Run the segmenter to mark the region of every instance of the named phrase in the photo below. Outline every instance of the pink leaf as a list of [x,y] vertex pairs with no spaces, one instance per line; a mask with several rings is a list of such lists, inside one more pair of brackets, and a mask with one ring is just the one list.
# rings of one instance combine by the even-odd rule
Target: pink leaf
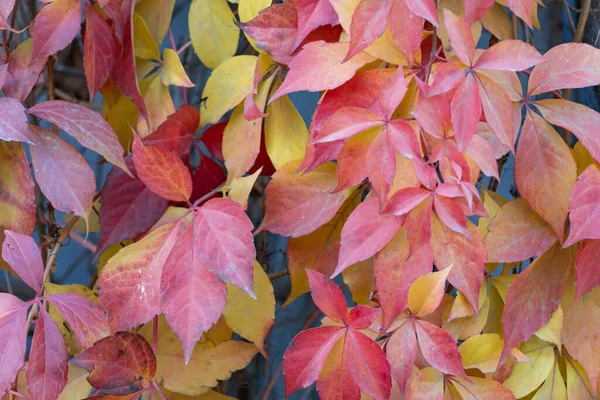
[[98,307],[95,303],[84,297],[73,293],[58,293],[44,297],[52,303],[67,322],[76,336],[84,347],[90,347],[95,342],[109,335],[109,329],[104,311]]
[[450,61],[443,64],[436,72],[431,87],[427,93],[427,97],[437,96],[448,92],[461,84],[465,78],[467,72],[464,66],[458,61]]
[[31,125],[30,129],[36,136],[35,145],[30,147],[33,166],[37,183],[44,194],[57,210],[69,213],[73,213],[87,221],[88,215],[91,210],[96,183],[94,174],[87,162],[79,152],[53,132]]
[[534,0],[508,0],[508,4],[509,8],[513,11],[513,13],[527,23],[530,28],[533,28],[532,23],[532,9],[534,4]]
[[90,99],[91,102],[95,95],[104,84],[110,75],[116,59],[117,42],[110,26],[94,8],[84,1],[86,18],[86,24],[83,48],[84,48],[84,67]]
[[345,347],[345,354],[347,358],[348,367],[351,375],[361,391],[377,400],[386,400],[389,398],[391,389],[391,376],[389,364],[384,353],[377,343],[367,336],[353,329],[348,329],[346,334]]
[[468,379],[463,369],[461,356],[458,350],[457,344],[450,334],[438,327],[426,321],[418,320],[415,325],[419,346],[424,357],[430,365],[440,371],[445,373],[462,377]]
[[493,0],[464,0],[465,21],[469,26],[471,25],[483,17],[492,7],[496,2]]
[[386,346],[386,355],[391,367],[391,371],[392,375],[399,385],[401,393],[405,392],[416,359],[418,346],[414,325],[410,320],[406,319],[402,325],[396,330],[389,340]]
[[323,124],[319,135],[313,143],[319,143],[330,142],[338,140],[347,139],[361,132],[377,126],[382,126],[385,122],[380,115],[372,111],[366,109],[355,107],[344,107],[327,118]]
[[477,125],[480,119],[482,110],[482,104],[480,96],[480,92],[475,78],[473,74],[468,74],[461,84],[458,88],[451,102],[451,121],[454,134],[457,144],[457,150],[464,151],[470,142],[476,131]]
[[393,149],[390,145],[389,136],[384,132],[379,132],[374,137],[366,153],[367,174],[371,183],[372,188],[379,199],[380,208],[383,208],[393,183],[396,171],[396,155]]
[[431,195],[431,191],[421,188],[416,188],[410,187],[399,190],[390,197],[383,212],[387,213],[391,213],[398,216],[406,214],[416,207]]
[[577,299],[589,292],[597,286],[600,285],[600,273],[599,269],[600,265],[600,240],[586,240],[580,245],[575,264],[575,276],[576,298]]
[[352,15],[352,19],[350,29],[350,46],[347,54],[345,60],[348,60],[361,52],[368,47],[386,31],[388,17],[394,0],[361,0]]
[[24,106],[18,101],[9,97],[5,97],[0,99],[0,107],[3,111],[0,120],[0,140],[13,141],[17,141],[29,143],[35,143],[35,138],[28,129],[28,125]]
[[356,400],[361,400],[361,393],[359,388],[350,374],[346,355],[344,353],[342,343],[338,341],[339,345],[334,348],[339,350],[339,356],[336,352],[328,358],[329,363],[326,364],[321,372],[316,385],[318,391],[321,399]]
[[511,71],[520,71],[528,69],[537,64],[545,62],[545,58],[532,46],[520,40],[504,40],[487,49],[478,59],[474,66],[474,69]]
[[28,39],[20,44],[18,47],[11,52],[8,58],[8,67],[7,72],[4,78],[5,80],[2,88],[8,97],[21,101],[25,100],[36,83],[41,73],[45,68],[47,61],[47,57],[37,58],[32,58],[32,40]]
[[499,179],[498,167],[497,164],[493,149],[487,141],[479,135],[475,135],[465,150],[465,154],[469,156],[481,170],[485,175]]
[[57,399],[67,383],[67,371],[68,353],[61,332],[44,307],[41,307],[40,314],[37,320],[33,337],[31,351],[26,369],[27,383],[28,390],[35,399],[46,400],[52,400]]
[[198,253],[197,244],[202,238],[199,234],[205,235],[209,233],[195,229],[196,222],[194,218],[192,221],[178,237],[175,245],[165,264],[162,275],[161,292],[163,303],[162,309],[169,324],[182,343],[186,363],[190,360],[194,347],[203,334],[219,319],[225,306],[227,293],[225,284],[202,263]]
[[392,36],[398,47],[406,57],[408,61],[408,65],[413,65],[416,55],[420,48],[423,32],[424,19],[411,11],[404,0],[397,0],[393,2],[388,23]]
[[294,48],[297,48],[300,43],[304,40],[309,33],[319,26],[328,25],[336,25],[338,22],[338,18],[329,0],[302,0],[297,2],[297,22],[298,30],[296,39],[294,44]]
[[[445,132],[449,131],[451,122],[450,107],[450,103],[446,94],[441,94],[436,96],[428,97],[420,96],[412,114],[415,118],[419,126],[432,136],[440,138],[445,137]],[[463,73],[459,74],[461,81],[464,77],[464,73]]]
[[41,102],[29,109],[28,112],[57,126],[75,139],[83,146],[105,157],[107,161],[122,169],[126,172],[129,172],[125,164],[123,157],[123,150],[115,133],[111,127],[104,119],[101,115],[84,106],[60,100]]
[[[106,178],[101,199],[101,207],[99,213],[99,218],[101,229],[96,255],[100,255],[109,247],[126,239],[132,239],[149,229],[160,217],[170,202],[155,194],[140,180],[132,178],[121,169],[113,168]],[[127,157],[125,161],[128,168],[135,176],[136,172],[131,157]]]
[[597,165],[592,164],[580,175],[575,185],[569,201],[570,223],[570,230],[568,238],[563,247],[568,247],[575,243],[584,239],[600,239],[600,234],[595,223],[596,218],[600,215],[600,208],[597,201],[600,191],[600,169]]
[[[478,80],[479,94],[483,111],[486,119],[499,141],[514,152],[514,146],[518,132],[515,128],[515,104],[510,99],[503,88],[490,79],[478,73]],[[519,118],[520,123],[520,113]]]
[[288,347],[284,355],[283,367],[285,382],[285,398],[293,392],[299,389],[308,387],[318,378],[329,353],[337,341],[345,331],[339,327],[331,326],[324,326],[303,331],[296,335]]
[[45,5],[37,15],[34,21],[31,31],[31,35],[33,38],[33,54],[34,58],[41,58],[49,56],[63,49],[72,41],[79,31],[81,20],[81,4],[79,0],[55,0],[55,1]]
[[27,316],[27,308],[26,304],[16,297],[7,293],[0,293],[0,354],[3,354],[0,358],[0,395],[6,394],[12,387],[13,383],[24,363],[24,359],[26,350],[27,334],[25,327]]
[[321,311],[330,318],[336,321],[345,323],[348,314],[346,302],[343,294],[340,288],[332,281],[322,274],[316,271],[310,269],[306,269],[312,297],[314,302]]
[[362,305],[358,305],[350,310],[348,314],[348,325],[354,329],[364,329],[370,326],[381,313],[380,309],[374,307]]
[[459,17],[447,8],[444,8],[444,23],[446,24],[448,35],[452,49],[461,62],[467,66],[471,66],[473,62],[475,53],[475,43],[470,29],[463,19]]
[[194,245],[197,253],[201,260],[209,269],[223,280],[237,286],[251,296],[255,297],[253,290],[253,261],[256,255],[252,233],[253,225],[239,203],[228,199],[211,199],[197,210],[194,219],[196,237]]
[[402,155],[407,158],[416,158],[421,157],[420,145],[413,128],[410,124],[402,120],[392,120],[387,126],[386,132],[389,143],[394,151]]
[[438,14],[433,0],[404,0],[413,13],[421,17],[426,19],[435,26],[439,28]]
[[38,246],[32,237],[13,232],[9,230],[4,231],[6,237],[2,246],[2,257],[13,269],[25,283],[38,293],[41,289],[44,272],[44,267]]
[[398,68],[382,89],[380,100],[381,115],[388,121],[390,121],[396,109],[402,101],[408,89],[405,78],[403,68]]
[[452,198],[439,195],[435,195],[433,198],[433,204],[435,212],[438,217],[444,225],[453,231],[468,237],[466,216],[464,212],[456,198]]

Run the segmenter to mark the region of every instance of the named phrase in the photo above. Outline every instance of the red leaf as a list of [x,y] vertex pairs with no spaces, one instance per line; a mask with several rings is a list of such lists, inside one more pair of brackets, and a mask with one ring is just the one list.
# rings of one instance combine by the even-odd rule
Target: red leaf
[[459,61],[450,61],[443,64],[436,72],[434,76],[434,80],[430,88],[426,94],[429,97],[440,95],[450,91],[462,83],[465,78],[466,72],[465,68]]
[[442,372],[462,377],[469,380],[463,369],[461,356],[458,350],[457,344],[450,334],[438,327],[428,322],[419,320],[415,325],[419,346],[426,361],[433,367]]
[[[96,255],[100,255],[109,247],[126,239],[132,239],[149,229],[160,217],[170,202],[155,194],[142,181],[130,177],[121,169],[113,168],[106,178],[101,199],[101,207],[99,213],[99,218],[101,229]],[[127,157],[125,161],[128,168],[135,176],[136,172],[131,157]]]
[[[436,96],[428,97],[420,96],[416,105],[412,113],[420,127],[424,129],[426,132],[435,137],[442,138],[446,136],[445,132],[449,132],[451,119],[450,112],[450,104],[446,94],[441,94]],[[461,80],[464,78],[464,74],[461,76],[457,74]]]
[[93,202],[93,196],[96,186],[94,174],[87,162],[79,152],[53,132],[32,125],[30,128],[36,136],[35,145],[30,147],[33,167],[37,183],[44,194],[57,210],[69,213],[73,213],[86,221]]
[[312,297],[315,304],[326,316],[336,321],[346,323],[347,313],[348,315],[346,302],[343,294],[340,288],[332,281],[321,273],[310,269],[306,269],[306,273],[308,278]]
[[374,138],[369,147],[366,153],[366,157],[367,171],[372,188],[379,199],[379,203],[380,209],[383,208],[393,183],[396,172],[396,155],[393,149],[390,145],[386,132],[379,132]]
[[301,0],[297,2],[297,22],[298,30],[295,42],[293,47],[297,48],[300,43],[306,38],[306,36],[316,28],[325,25],[336,25],[338,22],[338,18],[329,0]]
[[438,217],[443,223],[446,226],[455,232],[468,237],[469,235],[467,231],[467,222],[465,214],[459,203],[458,198],[451,198],[436,194],[433,198],[433,204],[435,212]]
[[412,373],[413,366],[415,362],[417,354],[417,339],[414,325],[410,320],[406,319],[402,325],[396,330],[389,340],[386,346],[386,355],[390,365],[392,375],[399,385],[401,393],[405,392],[407,388],[407,384]]
[[289,64],[289,71],[283,83],[271,97],[269,103],[288,93],[299,91],[319,91],[336,88],[352,78],[357,70],[374,59],[370,55],[360,54],[343,63],[348,50],[349,43],[328,43],[324,41],[317,41],[306,44],[302,49],[292,60]]
[[580,175],[575,185],[569,201],[570,223],[570,230],[568,238],[563,246],[566,247],[584,239],[600,239],[600,234],[594,221],[600,213],[600,208],[597,201],[600,194],[600,169],[596,164],[592,164]]
[[430,23],[439,28],[438,14],[433,0],[404,0],[409,8],[413,11],[412,12],[421,17],[428,20]]
[[337,267],[332,276],[336,276],[348,267],[356,263],[367,259],[382,249],[396,234],[401,226],[401,218],[390,214],[384,215],[379,213],[379,203],[377,197],[372,196],[356,208],[349,217],[342,230],[342,235],[340,253]]
[[458,88],[451,102],[451,122],[457,145],[458,150],[464,151],[475,134],[481,116],[482,106],[479,89],[475,78],[473,74],[468,74],[461,84]]
[[347,358],[348,368],[352,377],[361,390],[361,391],[377,400],[386,400],[389,398],[391,389],[391,376],[389,364],[384,353],[377,343],[367,336],[353,329],[348,329],[346,332],[344,351]]
[[76,335],[80,343],[86,348],[92,346],[93,343],[109,335],[109,329],[104,311],[90,300],[82,296],[71,293],[58,293],[44,297],[52,303],[67,322],[71,328],[72,332]]
[[600,285],[600,274],[598,270],[600,265],[600,241],[596,240],[586,240],[580,245],[575,264],[575,276],[576,298],[577,299],[589,292],[597,286]]
[[356,134],[374,127],[381,126],[385,123],[384,119],[378,114],[372,111],[366,109],[355,107],[344,107],[327,118],[323,124],[319,136],[312,143],[321,143],[347,139]]
[[293,174],[298,164],[290,163],[276,172],[266,189],[266,214],[257,232],[265,230],[284,236],[297,237],[309,234],[333,218],[337,211],[348,196],[348,190],[332,194],[328,193],[337,186],[337,178],[335,174],[335,167],[333,163],[325,164],[306,174]]
[[223,137],[224,131],[229,121],[223,121],[223,122],[213,125],[204,131],[199,139],[204,143],[211,155],[218,160],[224,162],[224,158],[222,153],[222,149]]
[[470,29],[463,19],[462,19],[446,8],[444,10],[444,22],[447,28],[448,35],[452,49],[461,62],[467,66],[472,66],[475,54],[475,43]]
[[253,285],[253,261],[256,255],[252,233],[253,225],[239,203],[228,199],[211,199],[198,209],[194,215],[195,233],[196,239],[194,245],[199,257],[209,270],[224,280],[238,287],[254,298]]
[[90,5],[84,1],[86,20],[86,24],[83,47],[84,52],[83,59],[86,78],[90,101],[92,101],[95,95],[104,84],[110,75],[114,65],[116,56],[117,46],[116,38],[113,33],[111,28],[101,15]]
[[504,341],[504,346],[499,365],[505,360],[512,348],[520,343],[529,339],[536,331],[547,323],[559,305],[567,284],[574,260],[573,249],[561,249],[557,244],[537,259],[517,277],[508,290],[502,317],[502,322]]
[[539,63],[543,63],[545,59],[534,47],[520,40],[504,40],[487,49],[479,58],[473,68],[487,70],[518,71],[526,70]]
[[421,157],[420,144],[411,125],[405,121],[401,120],[393,120],[387,125],[386,130],[387,136],[390,147],[396,152],[407,158],[417,158]]
[[179,226],[170,224],[157,229],[139,241],[128,246],[112,257],[102,271],[99,280],[99,304],[108,312],[109,322],[112,331],[129,329],[148,322],[161,312],[161,297],[159,292],[163,267],[176,241]]
[[42,400],[46,399],[50,400],[57,399],[67,383],[67,371],[68,353],[61,332],[44,307],[41,307],[40,314],[37,320],[33,337],[31,351],[26,369],[27,383],[27,387],[33,398]]
[[344,61],[348,60],[361,52],[368,47],[386,31],[388,17],[394,0],[361,0],[358,4],[352,15],[352,21],[350,27],[350,44],[349,49]]
[[404,0],[394,0],[391,10],[388,23],[392,36],[398,47],[406,57],[408,61],[408,65],[413,65],[416,55],[419,51],[422,39],[424,19],[412,12]]
[[387,202],[385,209],[382,211],[385,213],[391,213],[398,216],[406,214],[416,207],[430,196],[431,196],[431,192],[423,188],[408,187],[400,190],[393,194]]
[[153,380],[156,369],[156,359],[151,347],[142,335],[126,332],[119,332],[97,342],[92,347],[70,360],[70,364],[86,369],[90,373],[87,380],[93,387],[107,394],[122,395],[134,393],[144,388]]
[[482,18],[492,7],[495,3],[494,0],[464,0],[465,21],[470,27],[474,23]]
[[317,379],[325,363],[327,356],[337,341],[346,330],[339,327],[331,326],[324,326],[303,331],[296,335],[288,347],[284,355],[283,367],[285,382],[285,398],[293,392],[299,389],[308,387]]
[[163,198],[175,201],[185,201],[190,198],[192,190],[192,179],[190,173],[177,154],[162,147],[157,145],[149,146],[145,146],[140,139],[138,135],[134,133],[133,154],[133,160],[139,179],[147,185],[149,189]]
[[19,298],[7,293],[0,293],[0,353],[2,357],[0,361],[0,395],[6,394],[12,387],[13,383],[24,363],[28,333],[26,332],[25,327],[27,316],[27,306]]
[[19,101],[9,97],[0,98],[0,106],[3,111],[0,120],[0,140],[13,141],[17,141],[29,143],[35,143],[35,138],[29,130],[28,127],[27,118],[25,114],[25,109]]
[[32,237],[13,232],[9,230],[4,230],[5,238],[2,248],[2,257],[28,286],[38,293],[40,292],[42,284],[44,272],[44,265],[37,245]]
[[34,21],[31,31],[31,35],[33,38],[33,58],[41,58],[49,56],[65,48],[75,37],[79,31],[81,23],[81,4],[79,0],[56,0],[45,5],[37,15]]
[[380,309],[374,307],[362,305],[358,305],[350,310],[348,314],[348,325],[355,329],[364,329],[370,326],[374,321],[381,313]]
[[[200,159],[200,163],[194,174],[192,179],[193,183],[193,187],[190,202],[194,202],[217,188],[226,181],[226,176],[225,172],[221,166],[211,159],[201,154]],[[215,192],[215,196],[220,195]]]
[[3,89],[6,95],[17,100],[22,101],[27,97],[36,83],[47,62],[47,58],[32,58],[32,40],[28,39],[20,44],[18,47],[11,52],[8,58],[8,69],[5,78]]
[[163,304],[162,309],[169,324],[182,343],[186,364],[190,360],[194,347],[203,334],[219,319],[226,304],[226,285],[201,262],[198,252],[198,243],[203,238],[197,234],[208,235],[207,231],[199,231],[195,226],[196,220],[195,217],[192,221],[178,237],[177,242],[167,260],[163,270],[161,288],[161,293]]
[[[182,156],[190,154],[190,147],[192,143],[194,133],[197,131],[200,119],[198,110],[194,107],[187,105],[182,105],[176,112],[168,116],[166,120],[153,132],[141,140],[146,146],[155,145],[159,145]],[[207,136],[205,132],[202,137],[203,139]]]
[[329,399],[336,400],[360,400],[361,396],[360,390],[350,374],[346,355],[344,353],[344,340],[338,342],[330,354],[317,382],[316,386],[321,399],[325,400]]
[[103,156],[109,162],[129,173],[123,158],[123,150],[115,133],[111,127],[104,119],[101,115],[84,106],[60,100],[41,102],[30,109],[27,112],[58,126],[62,130],[74,138],[83,146]]
[[390,121],[396,109],[402,101],[408,89],[404,72],[402,68],[398,68],[386,83],[382,89],[380,97],[380,107],[381,111],[380,114],[384,117],[386,121]]
[[544,58],[546,61],[537,66],[532,72],[529,78],[528,85],[528,96],[530,96],[564,88],[581,88],[600,84],[600,50],[587,44],[579,43],[566,43],[554,47],[544,54]]
[[532,9],[534,4],[534,0],[508,0],[508,5],[511,10],[517,16],[527,23],[530,28],[533,28],[532,23]]

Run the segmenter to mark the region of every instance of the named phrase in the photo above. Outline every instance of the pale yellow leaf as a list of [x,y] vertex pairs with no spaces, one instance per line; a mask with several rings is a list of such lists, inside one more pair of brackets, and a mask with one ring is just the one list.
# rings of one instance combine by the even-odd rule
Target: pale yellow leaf
[[546,325],[539,329],[534,335],[545,341],[556,345],[560,351],[562,344],[561,338],[561,334],[563,326],[563,322],[564,316],[562,308],[559,306],[555,312],[553,313],[551,318]]
[[107,121],[116,134],[122,147],[126,149],[130,148],[133,141],[131,126],[136,126],[138,118],[138,110],[135,104],[128,98],[122,94],[120,94],[114,106],[109,109],[106,114],[105,117]]
[[171,21],[174,6],[176,0],[140,0],[135,7],[135,12],[140,15],[145,22],[156,43],[162,43],[163,39],[167,32]]
[[217,322],[205,333],[207,339],[215,345],[217,345],[223,342],[231,339],[233,331],[227,324],[225,319],[222,315]]
[[472,315],[468,317],[458,318],[451,321],[447,321],[447,317],[451,311],[451,307],[447,308],[443,315],[442,324],[442,328],[448,332],[455,340],[465,340],[477,334],[481,333],[487,321],[489,310],[490,302],[487,295],[482,299],[480,296],[480,303],[479,316]]
[[558,365],[558,360],[555,360],[554,364],[549,374],[544,383],[534,396],[532,400],[568,400],[566,386]]
[[133,21],[134,37],[134,53],[136,57],[149,60],[160,60],[160,53],[158,45],[148,27],[142,17],[138,14],[134,13]]
[[[92,208],[88,216],[89,232],[99,232],[100,230],[99,213],[101,205],[99,197],[93,204]],[[86,227],[86,221],[80,218],[74,225],[72,229],[73,231],[85,234],[87,230]],[[66,214],[63,218],[66,225],[75,217],[71,214]]]
[[443,270],[430,273],[419,277],[410,287],[408,295],[408,303],[410,311],[417,316],[423,316],[431,313],[436,310],[440,303],[444,294],[446,280],[452,268],[451,267]]
[[578,176],[589,166],[597,162],[595,160],[585,146],[581,142],[577,142],[574,147],[571,151],[577,166]]
[[348,285],[354,302],[358,304],[369,304],[369,302],[375,289],[375,283],[373,265],[374,261],[373,257],[353,265],[343,271],[342,274],[344,282]]
[[239,0],[238,12],[239,16],[240,22],[247,22],[256,17],[260,11],[270,6],[273,0]]
[[188,77],[185,71],[177,53],[173,50],[167,47],[163,52],[163,59],[164,63],[161,69],[161,79],[164,85],[173,85],[183,87],[191,87],[195,86]]
[[525,396],[532,392],[542,384],[554,366],[555,356],[553,346],[534,337],[520,347],[522,351],[531,361],[527,363],[520,362],[515,365],[509,378],[503,384],[514,393],[515,397],[520,398]]
[[262,170],[262,166],[253,174],[248,176],[236,178],[230,185],[229,198],[237,202],[246,210],[248,206],[248,198],[256,181]]
[[157,72],[142,80],[139,85],[142,96],[147,109],[150,126],[147,125],[146,121],[142,116],[138,116],[137,133],[143,138],[158,128],[159,125],[166,121],[167,117],[175,112],[175,108],[169,90],[168,86],[164,85],[161,78],[161,74]]
[[63,400],[84,399],[91,393],[92,387],[87,381],[88,371],[77,366],[69,365],[68,368],[68,382],[58,398],[58,400]]
[[592,393],[591,388],[587,374],[579,362],[578,362],[569,358],[565,358],[567,381],[567,394],[569,400],[591,400],[596,398]]
[[490,278],[490,282],[494,285],[501,297],[504,302],[506,301],[506,294],[510,286],[519,275],[513,274],[508,275],[502,275],[495,277]]
[[459,347],[459,351],[463,361],[463,365],[465,369],[470,369],[475,368],[484,373],[491,373],[496,371],[502,351],[504,341],[499,334],[493,334],[482,334],[473,336],[463,342]]

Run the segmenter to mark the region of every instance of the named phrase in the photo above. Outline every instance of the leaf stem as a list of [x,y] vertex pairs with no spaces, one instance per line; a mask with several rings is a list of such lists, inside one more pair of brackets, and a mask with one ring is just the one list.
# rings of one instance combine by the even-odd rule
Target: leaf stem
[[14,396],[22,398],[28,400],[32,400],[31,398],[27,396],[12,390],[11,389],[8,393]]

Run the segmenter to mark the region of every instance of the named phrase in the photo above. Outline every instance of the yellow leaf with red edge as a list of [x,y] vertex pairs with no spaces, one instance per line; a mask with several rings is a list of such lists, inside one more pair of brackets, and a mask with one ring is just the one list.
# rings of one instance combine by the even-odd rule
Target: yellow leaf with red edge
[[161,69],[161,80],[164,85],[172,85],[189,88],[195,86],[191,81],[187,75],[177,53],[173,50],[168,48],[163,51],[163,66]]
[[162,43],[171,22],[173,11],[176,0],[140,0],[135,7],[135,12],[143,19],[156,43]]
[[36,216],[36,212],[34,188],[34,184],[25,152],[21,143],[13,142],[0,141],[0,194],[0,229],[2,232],[6,229],[14,231],[21,234],[30,235],[35,228]]
[[228,4],[227,0],[193,0],[191,4],[188,20],[190,31],[190,36],[194,50],[204,65],[213,70],[229,58],[233,57],[237,49],[240,31],[238,27],[235,23],[235,17]]
[[412,313],[417,316],[423,316],[431,313],[436,310],[441,301],[444,294],[447,277],[452,268],[451,267],[443,270],[430,273],[419,277],[410,287],[408,295],[408,304]]
[[372,257],[368,259],[355,264],[346,269],[342,273],[343,279],[349,288],[354,302],[358,304],[369,304],[374,291],[375,291],[375,280],[373,266],[374,260]]
[[155,73],[143,79],[139,84],[140,89],[148,114],[150,125],[149,127],[144,118],[138,115],[137,132],[143,138],[157,129],[159,125],[166,121],[168,116],[176,112],[175,107],[168,87],[162,81],[160,73]]
[[248,176],[236,178],[231,182],[229,192],[228,194],[229,198],[237,202],[241,205],[244,210],[246,210],[248,206],[248,198],[257,179],[262,171],[262,166],[253,174]]
[[240,55],[229,59],[219,65],[211,74],[203,90],[202,98],[206,98],[206,101],[201,109],[201,117],[200,126],[202,127],[208,124],[213,124],[219,121],[224,114],[242,101],[252,90],[254,79],[254,72],[257,60],[257,57],[248,55]]
[[553,313],[551,318],[546,325],[539,329],[534,335],[541,339],[545,341],[556,345],[560,351],[562,344],[562,334],[564,314],[562,308],[559,306],[555,312]]
[[444,393],[444,379],[445,375],[441,372],[431,367],[427,367],[419,371],[415,377],[411,382],[407,392],[407,398],[413,400],[443,399]]
[[543,383],[553,367],[555,359],[554,346],[534,337],[520,347],[522,351],[532,362],[518,362],[513,369],[512,373],[504,383],[505,386],[512,391],[516,398],[521,398],[532,392]]
[[136,57],[148,60],[160,60],[160,53],[158,45],[151,33],[146,23],[140,15],[134,12],[133,22],[134,38],[134,53]]
[[227,284],[227,302],[223,314],[228,326],[241,336],[246,339],[254,343],[265,357],[264,341],[274,321],[275,307],[275,301],[273,289],[269,278],[259,263],[254,260],[254,292],[256,295],[256,299],[252,298],[241,289],[228,283]]
[[266,111],[268,115],[265,118],[265,143],[267,152],[275,168],[279,169],[286,164],[292,161],[304,158],[308,135],[308,131],[305,123],[300,114],[288,96],[282,96],[268,105]]

